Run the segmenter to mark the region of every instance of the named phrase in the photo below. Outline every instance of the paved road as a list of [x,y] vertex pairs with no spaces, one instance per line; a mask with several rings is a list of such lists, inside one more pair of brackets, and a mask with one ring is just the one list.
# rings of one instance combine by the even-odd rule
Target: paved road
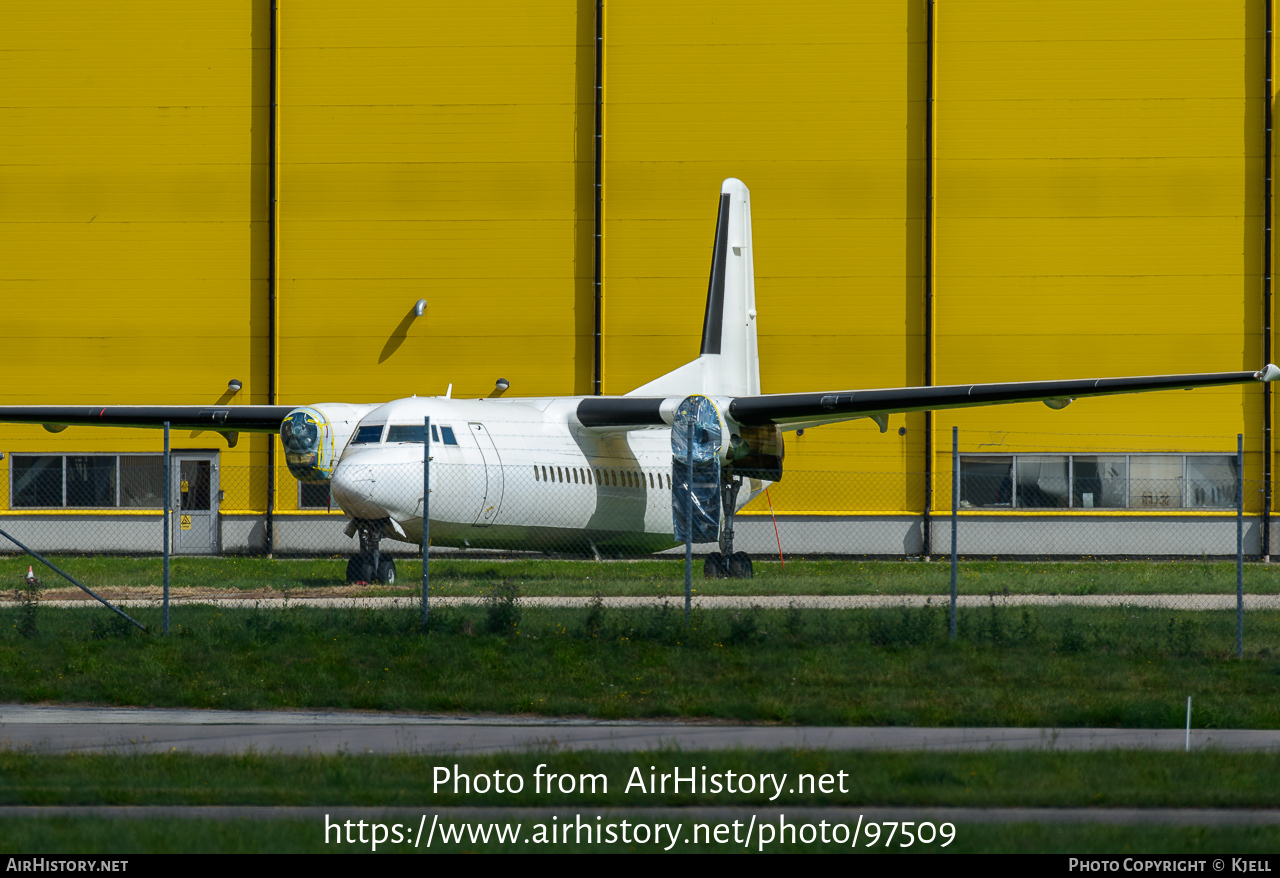
[[791,822],[838,822],[852,825],[858,822],[911,821],[950,822],[959,828],[976,823],[1024,823],[1205,826],[1280,826],[1280,809],[1136,808],[985,808],[963,807],[758,807],[608,808],[566,806],[542,808],[432,807],[378,807],[326,806],[299,807],[277,806],[182,806],[168,805],[134,806],[85,805],[81,806],[0,806],[0,818],[101,817],[116,819],[174,818],[204,820],[294,820],[312,822],[356,820],[391,822],[398,819],[415,827],[422,815],[458,822],[544,820],[553,814],[572,820],[575,814],[589,820],[597,815],[646,821],[748,822],[753,818],[776,823],[782,814]]
[[[201,753],[256,751],[290,753],[370,752],[479,753],[529,749],[591,749],[625,751],[675,747],[685,750],[755,749],[920,750],[970,751],[1043,749],[1074,750],[1133,748],[1180,750],[1185,746],[1185,730],[752,726],[687,723],[341,713],[336,712],[214,711],[126,708],[91,708],[0,705],[0,747],[32,749],[43,752],[117,751],[146,753],[178,750]],[[1192,730],[1191,745],[1194,749],[1280,750],[1280,730]]]
[[[725,609],[757,607],[768,609],[805,608],[865,608],[947,606],[948,598],[942,595],[735,595],[731,596],[697,596],[692,599],[693,607],[708,609]],[[1000,606],[1137,607],[1191,610],[1235,610],[1236,595],[1182,594],[1148,594],[1144,595],[1013,595],[996,597],[995,602]],[[328,597],[244,598],[214,596],[180,597],[172,598],[171,604],[216,604],[220,607],[275,609],[291,607],[344,608],[415,608],[420,606],[418,597],[368,597],[350,596]],[[657,608],[665,604],[683,608],[683,596],[665,597],[604,597],[602,605],[612,608]],[[584,596],[524,596],[519,599],[525,607],[585,607],[594,599]],[[1280,609],[1280,595],[1245,595],[1245,610]],[[483,596],[463,597],[432,597],[432,607],[475,606],[485,603]],[[46,600],[41,605],[49,607],[101,607],[88,597],[82,600]],[[990,605],[991,597],[962,594],[957,600],[958,607],[985,607]],[[158,598],[111,599],[121,607],[157,606]]]

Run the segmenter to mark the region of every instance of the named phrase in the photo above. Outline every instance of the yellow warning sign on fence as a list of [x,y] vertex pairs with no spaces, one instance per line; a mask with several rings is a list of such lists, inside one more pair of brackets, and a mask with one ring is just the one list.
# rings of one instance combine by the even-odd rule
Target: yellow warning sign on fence
[[186,480],[182,480],[180,484],[180,493],[189,493],[189,482]]
[[180,515],[180,530],[186,531],[191,529],[191,515]]

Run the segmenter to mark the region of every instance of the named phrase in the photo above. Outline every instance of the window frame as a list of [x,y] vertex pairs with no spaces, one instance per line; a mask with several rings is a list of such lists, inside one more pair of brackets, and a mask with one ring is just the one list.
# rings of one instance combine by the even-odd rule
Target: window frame
[[334,511],[335,507],[339,512],[342,508],[334,502],[321,506],[309,505],[305,505],[303,501],[303,493],[305,485],[319,485],[323,484],[327,489],[328,497],[332,502],[332,483],[327,481],[323,483],[307,482],[298,481],[297,502],[297,509],[300,511]]
[[[1226,506],[1191,505],[1187,463],[1193,458],[1209,458],[1226,459],[1235,462],[1236,456],[1230,453],[1212,452],[1084,452],[1080,453],[1038,451],[1023,453],[1001,452],[961,453],[961,478],[964,459],[1009,458],[1011,477],[1010,501],[1008,505],[961,507],[961,511],[980,512],[1015,512],[1082,511],[1091,512],[1130,511],[1139,513],[1157,511],[1230,510],[1236,508],[1236,503]],[[1123,458],[1125,462],[1124,506],[1088,507],[1075,505],[1076,457],[1087,458]],[[1045,457],[1065,457],[1067,461],[1067,505],[1058,507],[1019,506],[1019,488],[1018,463],[1020,458],[1040,458]],[[1132,494],[1132,460],[1151,457],[1176,457],[1180,459],[1180,505],[1176,507],[1158,507],[1134,506]]]
[[[163,468],[164,454],[153,452],[137,452],[85,453],[67,452],[44,453],[32,452],[15,452],[8,454],[10,465],[8,469],[8,510],[13,511],[69,510],[89,513],[117,510],[143,511],[150,510],[163,511],[163,501],[156,506],[123,506],[121,502],[122,490],[121,458],[155,457]],[[79,457],[113,458],[114,464],[114,506],[68,506],[68,459]],[[60,505],[16,505],[15,500],[15,484],[16,468],[13,464],[18,458],[61,458]]]

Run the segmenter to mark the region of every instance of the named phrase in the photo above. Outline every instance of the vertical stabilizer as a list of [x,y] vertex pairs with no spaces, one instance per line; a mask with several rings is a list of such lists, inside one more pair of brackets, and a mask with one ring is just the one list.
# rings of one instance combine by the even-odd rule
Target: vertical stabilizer
[[722,182],[700,352],[697,359],[630,392],[627,396],[672,396],[698,393],[722,396],[744,396],[760,394],[749,190],[740,180],[729,178]]

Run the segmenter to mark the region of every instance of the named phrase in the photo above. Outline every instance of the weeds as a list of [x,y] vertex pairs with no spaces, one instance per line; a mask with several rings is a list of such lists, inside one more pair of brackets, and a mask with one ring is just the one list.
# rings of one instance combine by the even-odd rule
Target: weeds
[[868,618],[867,631],[868,642],[875,646],[890,647],[910,647],[941,640],[946,630],[946,617],[933,607],[929,600],[924,607],[913,608],[904,606],[895,611],[886,611]]
[[754,605],[745,611],[732,614],[729,621],[729,630],[724,642],[731,645],[749,645],[757,643],[765,639],[767,632],[760,626],[760,617],[761,607]]
[[1077,654],[1085,652],[1086,648],[1085,635],[1078,627],[1073,617],[1067,617],[1062,623],[1057,648],[1058,652],[1066,654]]
[[15,598],[18,604],[18,619],[16,627],[20,636],[26,639],[30,639],[38,636],[38,618],[41,583],[37,578],[22,580],[14,590]]
[[519,585],[505,583],[493,588],[485,598],[485,628],[489,633],[506,636],[511,636],[518,633],[522,615],[519,599],[520,591]]
[[583,630],[587,639],[598,640],[605,621],[605,610],[602,591],[597,590],[588,605],[587,610],[583,618]]

